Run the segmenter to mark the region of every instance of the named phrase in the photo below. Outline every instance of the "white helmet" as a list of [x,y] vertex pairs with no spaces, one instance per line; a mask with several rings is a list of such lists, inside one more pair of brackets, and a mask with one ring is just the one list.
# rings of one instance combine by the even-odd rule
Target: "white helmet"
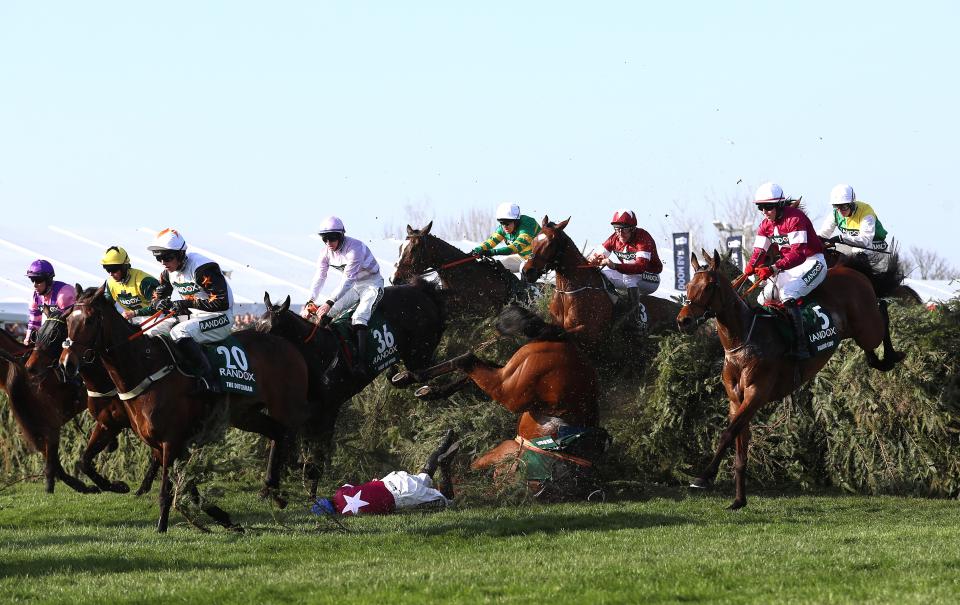
[[341,234],[345,233],[345,228],[343,222],[337,216],[329,216],[321,224],[318,234],[332,233],[336,232]]
[[516,203],[504,202],[497,207],[496,214],[496,220],[518,220],[520,217],[520,208]]
[[831,205],[853,204],[856,200],[855,193],[851,186],[844,184],[838,184],[831,190],[830,197],[830,201]]
[[754,197],[754,203],[763,203],[780,202],[785,200],[781,186],[772,182],[768,182],[759,186],[756,191]]
[[153,242],[146,248],[151,251],[167,250],[182,251],[186,250],[186,242],[179,232],[171,228],[167,228],[159,232],[155,237]]

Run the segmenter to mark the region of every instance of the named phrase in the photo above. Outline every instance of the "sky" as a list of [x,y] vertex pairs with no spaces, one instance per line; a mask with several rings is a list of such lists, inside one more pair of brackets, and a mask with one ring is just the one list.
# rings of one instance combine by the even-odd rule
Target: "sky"
[[750,200],[754,187],[770,179],[804,201],[815,220],[826,212],[831,187],[849,182],[903,246],[926,247],[960,267],[950,224],[957,224],[956,143],[959,139],[960,78],[956,78],[958,4],[947,2],[401,2],[45,2],[6,0],[0,4],[0,204],[5,209],[0,235],[28,248],[32,234],[52,224],[73,228],[109,226],[130,233],[145,224],[172,226],[199,244],[207,234],[237,231],[275,243],[312,233],[325,215],[340,215],[350,234],[367,240],[406,222],[405,205],[426,206],[441,220],[475,207],[493,209],[502,201],[515,201],[532,217],[573,218],[568,229],[575,240],[603,241],[614,209],[633,208],[666,255],[678,212],[699,221],[710,245],[717,235],[711,224],[724,200]]

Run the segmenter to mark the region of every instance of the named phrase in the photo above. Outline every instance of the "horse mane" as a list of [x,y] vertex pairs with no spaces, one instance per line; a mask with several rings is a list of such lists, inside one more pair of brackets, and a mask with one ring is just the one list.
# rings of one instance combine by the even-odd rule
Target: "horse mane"
[[567,339],[568,333],[560,326],[545,321],[538,315],[526,308],[516,304],[509,304],[499,315],[496,326],[497,331],[504,335],[525,337],[531,340],[550,341],[563,341]]
[[876,263],[869,258],[867,254],[861,253],[850,255],[842,255],[835,266],[847,267],[864,275],[870,280],[877,298],[884,298],[889,296],[901,285],[904,278],[904,273],[899,258],[898,250],[893,250],[886,267],[882,270],[877,268]]

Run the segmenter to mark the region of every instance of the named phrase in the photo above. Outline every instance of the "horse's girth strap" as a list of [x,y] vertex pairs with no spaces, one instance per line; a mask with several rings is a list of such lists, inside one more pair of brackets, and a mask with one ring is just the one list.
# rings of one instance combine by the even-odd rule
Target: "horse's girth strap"
[[147,377],[142,381],[132,390],[124,393],[119,393],[118,396],[121,400],[126,401],[134,398],[138,396],[148,389],[153,383],[158,381],[175,370],[173,365],[168,365]]
[[592,467],[593,463],[589,460],[568,454],[541,449],[528,440],[518,435],[514,439],[520,446],[518,456],[522,453],[524,449],[528,449],[539,454],[570,462],[585,467]]
[[86,391],[88,396],[92,398],[101,398],[110,397],[114,396],[118,394],[116,387],[108,392],[96,392],[89,390]]

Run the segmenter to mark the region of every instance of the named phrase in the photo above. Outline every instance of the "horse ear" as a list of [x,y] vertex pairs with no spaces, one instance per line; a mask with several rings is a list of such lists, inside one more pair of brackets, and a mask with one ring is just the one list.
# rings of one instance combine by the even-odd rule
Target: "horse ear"
[[93,300],[98,300],[103,299],[106,286],[106,283],[105,283],[99,287],[94,294]]
[[697,257],[696,253],[691,253],[691,265],[695,272],[699,272],[702,268]]
[[421,235],[427,235],[429,234],[432,227],[432,225],[433,221],[431,220],[421,231]]
[[409,224],[406,227],[407,231],[407,235],[410,236],[414,235],[415,231]]
[[543,227],[545,227],[549,226],[550,221],[548,215],[544,215],[541,225]]
[[291,299],[290,295],[287,295],[280,307],[281,312],[285,312],[288,310],[291,303]]
[[714,267],[718,267],[721,265],[721,261],[719,252],[715,249],[714,251],[713,260],[713,265]]
[[265,291],[264,298],[264,304],[268,310],[272,307],[272,303],[268,292]]
[[83,292],[83,290],[80,284],[79,283],[75,283],[76,293],[76,298],[79,299]]
[[569,222],[571,217],[568,217],[568,218],[562,221],[556,225],[557,230],[562,230],[566,227]]

